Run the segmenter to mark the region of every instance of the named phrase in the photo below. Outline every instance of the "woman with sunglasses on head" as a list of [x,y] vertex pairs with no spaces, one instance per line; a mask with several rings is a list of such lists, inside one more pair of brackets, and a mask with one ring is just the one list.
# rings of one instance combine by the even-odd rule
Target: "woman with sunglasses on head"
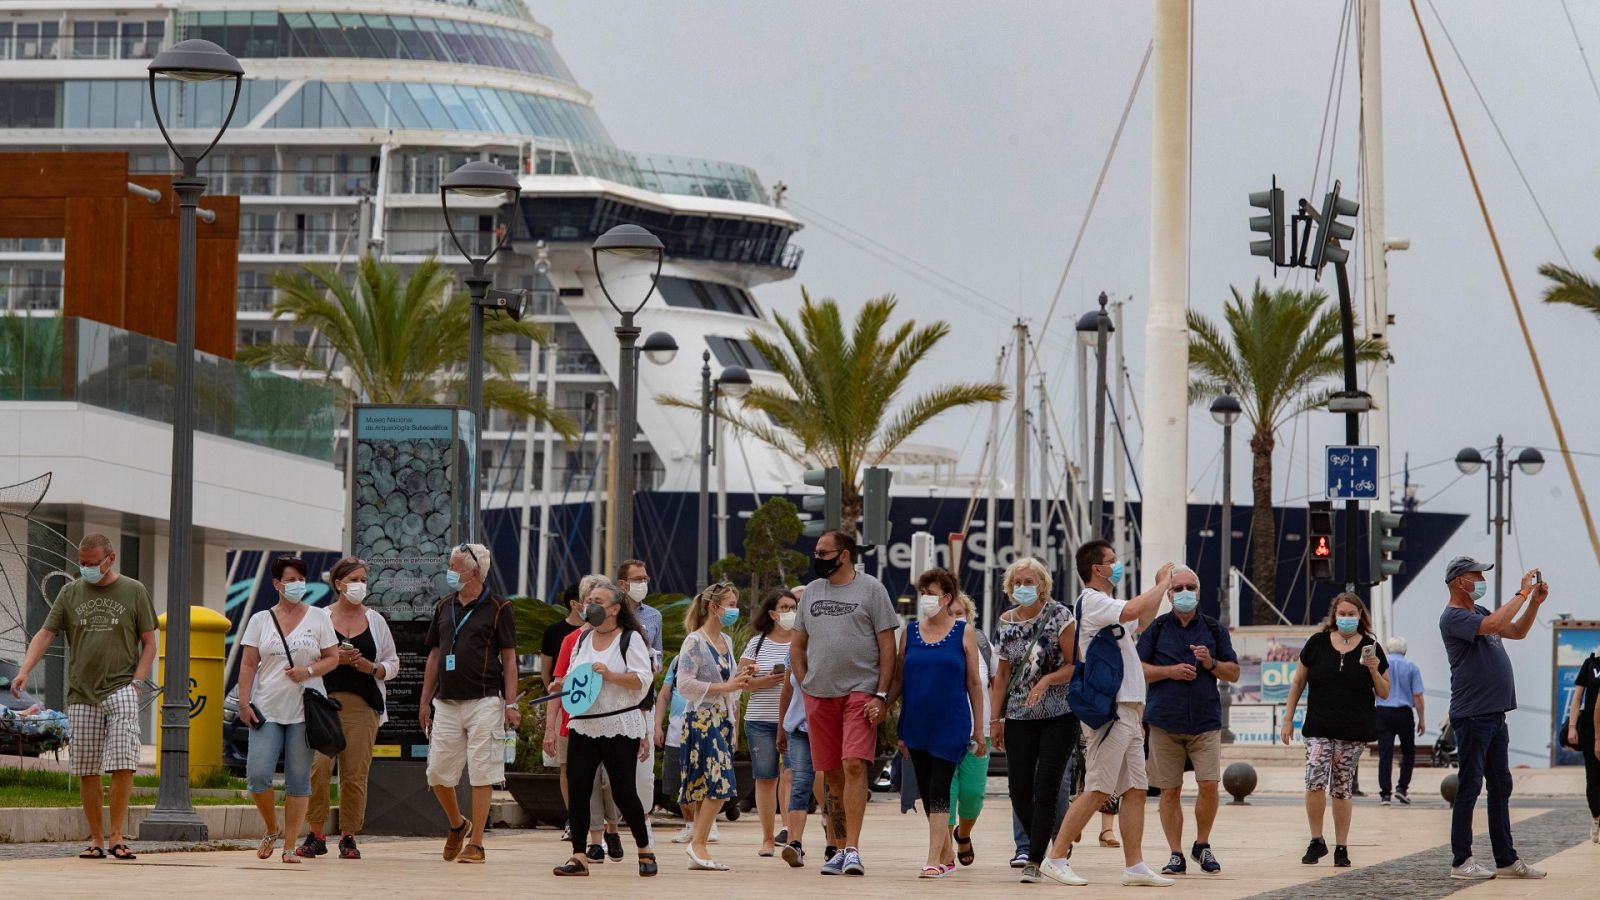
[[768,592],[752,617],[751,625],[757,636],[747,643],[741,656],[751,675],[745,712],[744,728],[751,758],[757,808],[763,831],[763,840],[758,856],[769,857],[776,855],[775,816],[780,786],[781,769],[777,747],[779,724],[779,702],[787,669],[796,602],[789,590],[780,588]]
[[[339,823],[342,836],[338,844],[340,859],[361,859],[354,835],[362,831],[367,800],[368,779],[377,732],[387,719],[385,682],[394,678],[400,670],[395,643],[383,615],[363,604],[368,594],[368,570],[365,561],[348,556],[337,563],[328,574],[337,599],[327,609],[339,646],[339,665],[323,678],[329,697],[341,704],[340,720],[347,747],[337,758],[340,781]],[[330,779],[335,760],[319,753],[314,755],[308,833],[296,853],[304,858],[327,854],[325,827],[330,811]]]
[[[292,848],[305,818],[311,792],[312,751],[307,741],[303,692],[308,688],[325,691],[323,677],[338,665],[338,641],[327,611],[305,604],[309,588],[306,561],[291,556],[274,559],[270,571],[280,600],[272,607],[252,615],[241,637],[242,650],[239,677],[239,721],[250,728],[247,765],[248,788],[267,830],[257,849],[258,859],[270,858],[278,841],[283,841],[282,863],[302,862]],[[281,756],[285,777],[284,830],[278,828],[273,779]]]
[[728,871],[729,867],[711,858],[708,843],[711,827],[725,802],[737,798],[733,761],[739,695],[751,684],[750,665],[737,664],[731,639],[722,630],[738,621],[738,591],[732,584],[720,583],[709,586],[692,600],[684,621],[688,635],[679,654],[675,688],[687,702],[685,728],[680,751],[682,776],[679,804],[696,804],[693,839],[686,851],[689,870]]

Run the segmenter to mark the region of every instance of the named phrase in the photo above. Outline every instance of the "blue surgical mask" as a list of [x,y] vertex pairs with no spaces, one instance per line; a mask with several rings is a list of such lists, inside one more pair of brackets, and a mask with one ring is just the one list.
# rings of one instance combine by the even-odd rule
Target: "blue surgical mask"
[[720,622],[723,627],[727,627],[731,626],[737,622],[739,617],[739,610],[736,608],[729,608],[723,610],[720,617]]
[[1175,593],[1172,599],[1172,605],[1174,609],[1181,613],[1187,614],[1192,612],[1198,607],[1198,599],[1196,591],[1182,590]]
[[92,584],[96,584],[104,577],[99,564],[91,566],[80,565],[80,570],[81,576],[84,581]]
[[1359,624],[1359,617],[1351,617],[1341,616],[1335,619],[1338,630],[1343,634],[1348,635],[1356,633]]
[[1120,561],[1111,564],[1111,572],[1109,578],[1110,583],[1114,587],[1120,584],[1125,572],[1123,563]]
[[452,591],[458,591],[462,589],[463,585],[462,575],[454,570],[447,570],[446,577],[447,584]]
[[288,582],[284,584],[283,592],[286,599],[297,604],[302,601],[308,589],[308,582]]
[[1478,581],[1473,584],[1471,591],[1471,596],[1474,601],[1482,599],[1486,595],[1487,582],[1483,581]]
[[1018,585],[1013,587],[1011,594],[1013,601],[1022,606],[1030,606],[1038,601],[1038,591],[1037,587],[1030,585]]

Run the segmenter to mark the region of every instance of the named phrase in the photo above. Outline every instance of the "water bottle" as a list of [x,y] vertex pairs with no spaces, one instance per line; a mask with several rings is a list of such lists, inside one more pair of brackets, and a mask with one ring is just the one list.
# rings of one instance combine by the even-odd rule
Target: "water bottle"
[[514,763],[516,755],[517,745],[517,731],[508,731],[503,735],[504,755],[504,760],[505,764],[510,765]]

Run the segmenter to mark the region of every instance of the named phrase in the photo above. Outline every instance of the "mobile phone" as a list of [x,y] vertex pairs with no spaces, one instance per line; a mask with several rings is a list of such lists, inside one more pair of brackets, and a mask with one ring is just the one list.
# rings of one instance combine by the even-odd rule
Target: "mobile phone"
[[1542,572],[1536,569],[1533,573],[1532,581],[1536,585],[1542,583]]
[[1364,661],[1372,659],[1376,657],[1377,648],[1375,644],[1367,644],[1362,647],[1361,656]]
[[339,642],[340,649],[346,651],[351,651],[356,649],[354,644],[347,640]]
[[265,720],[263,714],[253,701],[248,704],[253,716],[253,721],[250,726],[252,730],[259,729]]
[[771,674],[782,674],[786,668],[783,663],[776,663],[771,670]]

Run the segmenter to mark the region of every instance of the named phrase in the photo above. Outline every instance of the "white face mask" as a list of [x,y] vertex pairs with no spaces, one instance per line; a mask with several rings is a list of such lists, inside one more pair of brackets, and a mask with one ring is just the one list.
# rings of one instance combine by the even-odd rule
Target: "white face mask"
[[648,594],[648,590],[649,586],[648,582],[630,582],[627,589],[627,593],[630,598],[636,602],[642,602]]
[[796,623],[797,615],[795,609],[779,613],[778,622],[780,626],[786,629],[793,629]]
[[346,585],[344,599],[348,602],[359,605],[363,602],[367,595],[368,587],[366,583],[362,582],[353,582]]
[[938,613],[942,605],[943,598],[939,595],[920,595],[918,602],[918,610],[920,618],[925,619],[930,618]]

